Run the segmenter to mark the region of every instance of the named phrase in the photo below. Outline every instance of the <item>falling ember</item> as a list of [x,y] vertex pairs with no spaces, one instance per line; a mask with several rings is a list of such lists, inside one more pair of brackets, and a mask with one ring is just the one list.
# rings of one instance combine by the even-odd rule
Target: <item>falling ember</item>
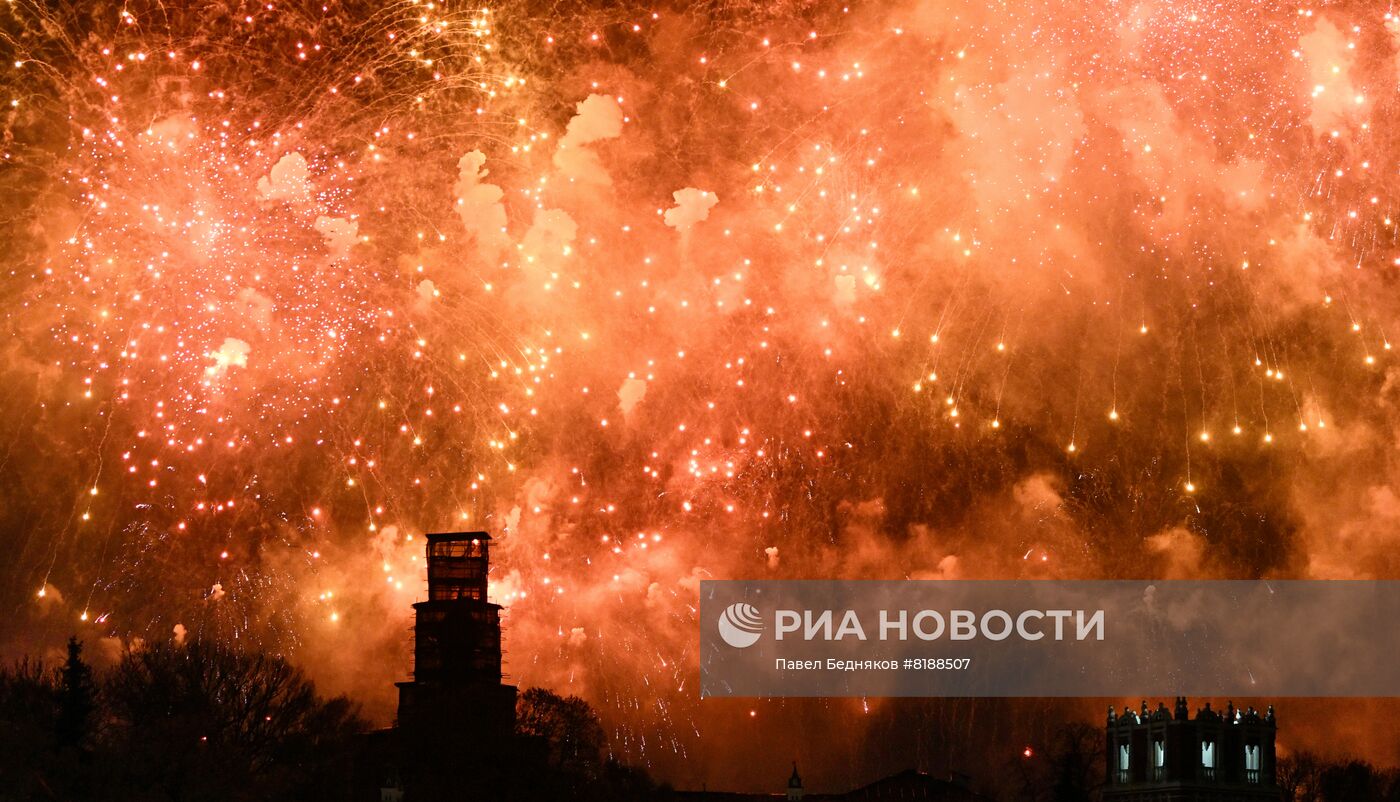
[[505,636],[514,681],[584,696],[602,712],[615,752],[668,778],[695,764],[703,725],[734,727],[744,745],[789,712],[706,707],[695,697],[697,588],[705,578],[1083,578],[1140,576],[1390,578],[1400,571],[1395,530],[1400,391],[1390,339],[1400,322],[1400,171],[1399,22],[1375,3],[1300,10],[1260,2],[1212,6],[1033,3],[1014,15],[984,3],[564,5],[547,15],[520,1],[485,8],[415,2],[167,4],[13,0],[4,9],[0,104],[5,312],[11,338],[2,361],[4,603],[20,613],[0,638],[4,655],[52,640],[58,620],[125,645],[187,632],[287,654],[385,720],[404,670],[408,603],[423,591],[421,533],[472,526],[498,538],[490,594],[509,608]]

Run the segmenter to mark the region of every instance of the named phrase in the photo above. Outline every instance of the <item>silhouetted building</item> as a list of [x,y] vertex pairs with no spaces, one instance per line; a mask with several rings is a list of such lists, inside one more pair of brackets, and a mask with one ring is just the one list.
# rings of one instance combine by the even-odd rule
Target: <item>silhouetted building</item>
[[798,772],[795,760],[793,763],[793,769],[788,781],[787,788],[786,798],[788,802],[797,802],[803,798],[804,794],[804,790],[800,776]]
[[538,745],[514,736],[516,687],[503,684],[500,606],[487,600],[490,535],[482,531],[427,534],[427,599],[415,604],[413,680],[396,683],[400,693],[396,726],[369,735],[359,773],[365,799],[376,798],[383,802],[423,802],[483,795],[489,798],[530,798],[515,791],[521,777],[530,775],[528,767],[541,764]]
[[1102,797],[1105,802],[1273,802],[1281,799],[1275,772],[1275,746],[1276,724],[1272,705],[1263,715],[1251,708],[1241,712],[1230,703],[1223,715],[1207,704],[1191,718],[1185,698],[1178,698],[1171,712],[1162,703],[1152,712],[1144,701],[1139,713],[1126,708],[1121,716],[1109,709],[1106,733],[1107,778]]
[[500,605],[487,601],[490,536],[485,531],[427,534],[428,599],[413,605],[415,611],[413,680],[396,684],[399,689],[398,726],[405,729],[424,726],[470,731],[471,736],[492,740],[512,734],[515,721],[516,687],[502,684]]

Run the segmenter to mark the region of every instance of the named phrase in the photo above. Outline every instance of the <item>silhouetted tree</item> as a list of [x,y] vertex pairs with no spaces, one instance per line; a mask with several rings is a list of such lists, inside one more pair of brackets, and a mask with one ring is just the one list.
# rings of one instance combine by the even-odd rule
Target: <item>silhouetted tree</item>
[[82,644],[74,637],[70,637],[67,646],[67,658],[61,670],[61,683],[58,690],[58,708],[56,726],[56,743],[59,748],[86,749],[92,738],[93,715],[96,707],[95,692],[92,670],[81,658]]
[[533,739],[543,742],[547,765],[542,776],[530,778],[531,792],[525,798],[535,799],[568,800],[572,802],[626,802],[630,800],[656,800],[672,798],[669,787],[656,785],[645,771],[603,757],[606,741],[605,733],[595,712],[587,702],[577,696],[563,697],[545,689],[533,688],[521,693],[517,703],[517,733],[522,739],[522,749]]
[[1290,756],[1281,758],[1277,762],[1277,781],[1281,789],[1283,802],[1320,802],[1321,798],[1320,780],[1324,764],[1317,756],[1310,752],[1301,752]]
[[1370,763],[1359,760],[1350,760],[1345,762],[1329,765],[1321,771],[1319,783],[1322,802],[1386,802],[1386,778]]
[[517,733],[541,738],[547,743],[550,762],[554,767],[591,774],[597,769],[605,742],[605,735],[597,716],[587,702],[576,696],[562,697],[546,689],[530,688],[520,695],[517,704]]
[[365,728],[346,698],[318,699],[313,684],[283,659],[198,642],[183,646],[162,644],[127,654],[111,674],[105,689],[113,724],[109,746],[116,795],[134,799],[309,799],[342,797],[352,736]]
[[60,774],[54,737],[58,710],[58,685],[55,672],[38,662],[23,661],[11,667],[0,668],[0,800],[19,800],[57,798],[61,789],[53,784],[53,778]]
[[1050,758],[1051,768],[1054,776],[1051,798],[1055,802],[1088,802],[1103,782],[1103,736],[1100,729],[1083,722],[1070,722],[1061,727],[1057,732]]
[[1330,761],[1305,751],[1279,759],[1277,775],[1283,802],[1400,802],[1400,772],[1395,769],[1379,769],[1365,761],[1353,759]]
[[1073,721],[1061,725],[1052,733],[1044,749],[1030,748],[1030,754],[1021,753],[1008,768],[1008,790],[1017,799],[1027,802],[1088,802],[1096,798],[1103,781],[1103,730],[1083,722]]

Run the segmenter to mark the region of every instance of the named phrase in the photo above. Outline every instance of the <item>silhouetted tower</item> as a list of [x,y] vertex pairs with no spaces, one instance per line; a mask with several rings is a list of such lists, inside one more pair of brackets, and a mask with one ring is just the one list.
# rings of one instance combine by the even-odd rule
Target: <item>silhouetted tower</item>
[[786,799],[790,802],[795,802],[802,799],[804,795],[804,789],[795,760],[793,763],[793,769],[787,784]]
[[1106,733],[1107,783],[1102,791],[1105,802],[1275,802],[1281,798],[1275,775],[1276,722],[1272,705],[1263,715],[1251,708],[1239,712],[1231,703],[1223,715],[1211,709],[1209,702],[1191,718],[1185,697],[1179,697],[1172,712],[1162,703],[1152,712],[1143,701],[1140,713],[1125,708],[1121,716],[1109,709]]
[[427,729],[470,740],[488,740],[509,736],[514,728],[516,687],[502,684],[500,606],[487,601],[490,537],[485,531],[427,534],[428,600],[415,604],[415,639],[413,681],[399,683],[399,727]]

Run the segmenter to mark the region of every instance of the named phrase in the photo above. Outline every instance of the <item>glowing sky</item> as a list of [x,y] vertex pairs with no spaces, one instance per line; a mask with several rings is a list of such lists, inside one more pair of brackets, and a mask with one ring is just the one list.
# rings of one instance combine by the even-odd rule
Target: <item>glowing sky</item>
[[[392,715],[392,682],[407,675],[409,604],[422,593],[422,532],[484,527],[497,539],[491,594],[506,607],[507,670],[515,682],[584,695],[604,714],[614,752],[682,785],[760,786],[768,770],[738,759],[758,743],[820,763],[818,778],[839,786],[865,779],[897,732],[1001,738],[1017,725],[970,702],[918,708],[879,703],[698,703],[696,591],[700,578],[1391,577],[1400,573],[1400,392],[1391,341],[1397,319],[1400,20],[1382,5],[1170,2],[616,5],[471,7],[425,2],[12,3],[0,8],[0,243],[6,323],[0,445],[0,652],[41,654],[75,630],[115,652],[155,638],[219,637],[289,654],[330,690],[352,692],[381,723]],[[1317,706],[1285,742],[1343,744],[1342,710]],[[802,734],[851,733],[852,744]]]

